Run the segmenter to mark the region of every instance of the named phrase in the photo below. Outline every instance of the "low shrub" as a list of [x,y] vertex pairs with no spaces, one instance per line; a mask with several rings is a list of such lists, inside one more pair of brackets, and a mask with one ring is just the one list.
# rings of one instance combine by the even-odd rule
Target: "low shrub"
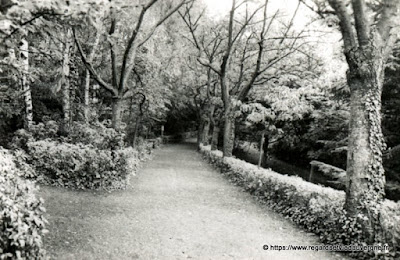
[[12,155],[5,150],[0,148],[0,243],[0,259],[41,259],[45,258],[45,251],[42,247],[42,235],[46,232],[45,227],[46,220],[44,219],[43,214],[45,211],[42,200],[35,197],[34,194],[35,187],[28,181],[22,179],[17,175],[21,175],[17,169],[13,162]]
[[42,123],[35,124],[31,127],[30,131],[33,137],[37,140],[39,140],[49,138],[53,138],[57,137],[59,129],[59,126],[57,122],[53,120],[49,120]]
[[35,179],[39,177],[39,175],[33,168],[31,164],[32,159],[30,155],[24,150],[20,149],[14,149],[16,150],[12,150],[13,158],[14,163],[17,168],[18,169],[21,176],[19,176],[28,179]]
[[49,120],[43,123],[34,124],[29,132],[23,129],[20,129],[16,131],[12,140],[9,146],[14,149],[22,149],[27,150],[27,143],[30,141],[35,141],[49,139],[58,139],[64,142],[76,144],[77,143],[92,145],[99,149],[118,149],[124,147],[124,134],[118,132],[111,128],[106,127],[103,123],[97,123],[89,125],[84,123],[77,122],[73,122],[66,137],[59,137],[59,127],[58,123],[52,120]]
[[140,159],[138,152],[132,149],[106,150],[99,149],[91,145],[87,145],[79,143],[75,144],[65,143],[48,140],[42,140],[38,141],[28,142],[28,152],[31,156],[30,161],[35,171],[44,177],[38,181],[51,185],[67,187],[78,189],[97,189],[101,188],[112,189],[122,189],[126,187],[129,174],[134,172]]
[[124,145],[124,134],[120,133],[116,131],[112,128],[105,127],[102,123],[98,123],[93,125],[89,125],[76,122],[74,122],[71,126],[68,136],[65,141],[74,144],[81,143],[85,144],[92,145],[99,149],[121,149]]
[[11,142],[9,145],[12,149],[20,149],[27,150],[27,145],[28,141],[33,140],[33,135],[29,132],[24,129],[20,129],[15,132]]
[[[298,177],[282,175],[267,169],[260,169],[256,166],[235,158],[223,158],[221,151],[210,151],[210,147],[201,146],[201,152],[209,161],[223,172],[232,182],[243,187],[273,209],[283,214],[302,227],[318,235],[322,242],[332,245],[368,245],[368,239],[363,233],[359,222],[366,217],[360,214],[357,218],[348,218],[343,207],[345,200],[345,192],[307,182]],[[375,234],[375,245],[388,245],[391,250],[382,252],[378,251],[353,251],[349,253],[359,258],[372,259],[370,258],[385,259],[400,257],[400,204],[386,200],[379,208],[379,233]]]
[[[160,139],[149,142],[143,140],[134,148],[124,148],[124,135],[99,123],[95,125],[87,125],[73,122],[68,136],[55,138],[58,127],[53,121],[49,120],[45,124],[41,123],[33,127],[34,131],[28,132],[22,129],[16,132],[12,144],[15,164],[25,178],[32,179],[44,184],[80,189],[124,189],[128,183],[130,174],[134,174],[140,161],[148,160],[152,149],[159,145]],[[44,131],[44,136],[37,133],[40,129]]]
[[9,145],[13,149],[20,149],[27,150],[27,142],[34,140],[40,140],[49,138],[53,138],[57,137],[58,129],[59,131],[59,126],[57,122],[52,120],[49,120],[43,123],[33,124],[29,132],[24,129],[20,129],[15,132],[12,140]]

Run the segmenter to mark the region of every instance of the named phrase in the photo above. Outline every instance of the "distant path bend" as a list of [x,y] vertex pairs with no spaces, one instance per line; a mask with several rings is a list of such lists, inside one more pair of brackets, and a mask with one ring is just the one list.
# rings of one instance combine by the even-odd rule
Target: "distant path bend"
[[51,256],[56,259],[244,259],[344,259],[344,255],[328,252],[263,250],[263,245],[317,245],[321,244],[315,236],[299,229],[290,222],[257,202],[248,194],[231,184],[201,158],[200,154],[196,152],[194,144],[185,144],[167,145],[156,151],[153,160],[148,161],[132,181],[132,185],[128,190],[110,193],[80,192],[44,187],[40,193],[45,198],[49,216],[50,237],[45,240],[45,244]]

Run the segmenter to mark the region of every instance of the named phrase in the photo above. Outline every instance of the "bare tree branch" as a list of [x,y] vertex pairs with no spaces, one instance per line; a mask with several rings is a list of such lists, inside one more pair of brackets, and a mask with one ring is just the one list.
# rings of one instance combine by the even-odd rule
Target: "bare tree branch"
[[185,3],[188,3],[193,1],[195,0],[183,0],[176,6],[172,9],[163,17],[162,17],[150,31],[138,45],[139,47],[146,43],[151,37],[159,26],[164,23],[167,19],[180,9]]
[[132,51],[132,48],[136,49],[136,45],[134,48],[134,43],[138,35],[140,29],[142,25],[144,18],[144,16],[149,8],[155,4],[158,0],[151,0],[147,5],[143,6],[141,12],[140,12],[138,20],[134,29],[132,32],[131,36],[128,41],[124,54],[122,64],[120,78],[119,88],[125,88],[124,83],[126,82],[129,75],[130,71],[127,67],[129,62],[135,58],[136,57],[132,57],[131,53],[137,51],[135,50]]

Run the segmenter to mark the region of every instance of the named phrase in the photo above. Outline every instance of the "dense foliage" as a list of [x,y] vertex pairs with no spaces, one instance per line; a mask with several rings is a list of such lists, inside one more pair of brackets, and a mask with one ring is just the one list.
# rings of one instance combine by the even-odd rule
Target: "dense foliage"
[[14,166],[12,155],[6,150],[0,147],[0,169],[1,173],[0,178],[0,259],[44,259],[45,253],[42,244],[42,235],[46,231],[44,228],[46,221],[43,216],[45,211],[42,200],[35,197],[34,193],[35,189],[33,184],[28,181],[22,179],[19,175],[23,174]]
[[[57,137],[58,126],[55,121],[50,120],[44,123],[33,125],[30,133],[22,129],[17,131],[10,146],[14,147],[15,162],[25,178],[34,179],[44,184],[80,189],[124,189],[129,182],[129,176],[135,173],[140,162],[149,157],[153,145],[144,141],[140,142],[135,149],[124,146],[124,136],[113,129],[105,127],[104,124],[89,125],[76,123],[73,124],[67,137]],[[155,146],[159,145],[158,140],[154,140]]]
[[114,151],[106,150],[102,150],[89,145],[62,143],[54,141],[42,140],[43,141],[28,142],[28,153],[30,156],[31,165],[40,176],[41,182],[53,185],[81,189],[93,189],[104,188],[108,189],[117,188],[125,188],[127,184],[129,174],[133,173],[139,161],[138,153],[132,149],[123,149]]

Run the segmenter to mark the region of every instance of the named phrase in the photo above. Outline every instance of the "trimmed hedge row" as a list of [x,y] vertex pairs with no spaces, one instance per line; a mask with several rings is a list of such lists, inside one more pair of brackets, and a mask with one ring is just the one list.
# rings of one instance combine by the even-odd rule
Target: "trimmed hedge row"
[[100,149],[92,145],[79,143],[74,144],[55,141],[49,139],[37,141],[27,141],[27,154],[20,150],[15,152],[17,165],[24,170],[24,177],[35,179],[40,183],[49,185],[66,187],[76,189],[125,189],[129,182],[129,176],[135,173],[140,162],[148,158],[153,146],[146,143],[136,148],[125,148],[116,150]]
[[[363,233],[358,218],[366,218],[361,214],[355,219],[346,217],[346,213],[343,207],[345,200],[345,193],[328,187],[324,187],[305,181],[299,177],[282,175],[267,169],[260,169],[253,165],[235,158],[223,158],[221,151],[210,151],[210,146],[201,146],[200,150],[207,160],[222,171],[232,182],[243,187],[261,201],[276,211],[286,216],[299,225],[319,236],[322,242],[331,245],[370,245],[365,241],[369,241]],[[400,257],[400,204],[386,199],[379,209],[380,232],[375,235],[375,245],[389,245],[389,251],[369,251],[349,252],[351,256],[363,259],[395,259]]]
[[45,252],[42,246],[42,236],[46,231],[44,228],[46,221],[42,215],[45,211],[42,200],[35,197],[34,193],[35,187],[28,181],[24,180],[19,177],[22,173],[18,171],[13,162],[12,155],[6,150],[0,148],[0,259],[45,259]]
[[89,145],[64,143],[47,140],[39,140],[41,141],[28,142],[28,154],[31,156],[30,161],[37,175],[39,182],[57,186],[79,189],[93,189],[106,188],[123,189],[127,183],[127,177],[131,169],[137,165],[136,159],[130,164],[128,163],[129,155],[137,159],[137,152],[132,150],[128,151],[119,150],[115,151],[99,149]]
[[148,158],[152,149],[158,147],[161,143],[161,138],[154,139],[150,142],[141,140],[135,148],[124,148],[124,134],[107,127],[102,123],[97,123],[90,125],[74,122],[69,130],[68,136],[56,137],[59,128],[56,122],[50,120],[33,126],[29,133],[23,129],[17,130],[10,146],[14,149],[15,164],[22,171],[25,178],[36,180],[42,184],[66,187],[76,189],[124,189],[128,185],[130,174],[134,174],[140,162]]

